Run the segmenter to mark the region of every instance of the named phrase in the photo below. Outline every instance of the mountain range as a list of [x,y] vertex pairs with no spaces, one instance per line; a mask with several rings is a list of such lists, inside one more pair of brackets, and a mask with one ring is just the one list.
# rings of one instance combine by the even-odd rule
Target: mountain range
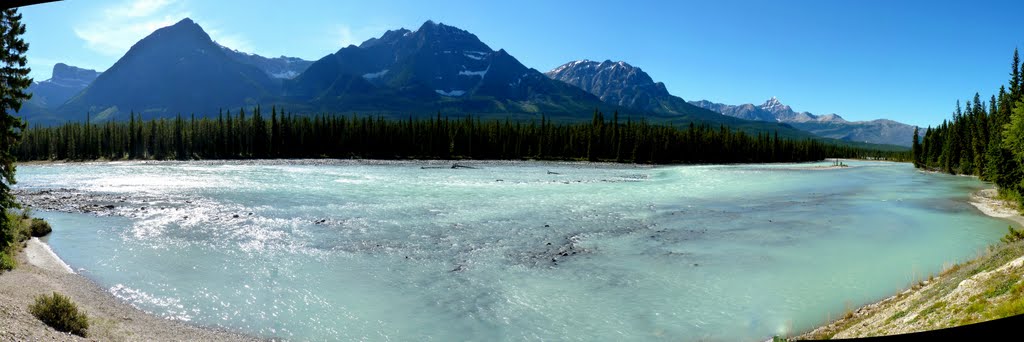
[[843,140],[903,146],[911,146],[913,134],[916,126],[909,125],[886,119],[880,119],[869,121],[848,121],[836,114],[817,115],[807,112],[796,112],[789,106],[781,103],[777,98],[773,97],[760,105],[747,104],[737,105],[729,105],[702,100],[689,102],[694,105],[730,116],[750,120],[786,123],[802,130],[810,132],[818,136]]
[[146,118],[215,115],[222,110],[274,105],[285,106],[292,113],[357,113],[398,117],[471,114],[479,116],[518,120],[539,119],[542,114],[552,120],[569,121],[589,120],[594,110],[619,111],[621,117],[677,124],[698,123],[727,126],[753,133],[772,133],[791,138],[805,138],[814,136],[791,126],[792,121],[751,119],[732,116],[670,94],[663,83],[654,81],[647,73],[624,62],[573,61],[546,73],[528,68],[503,49],[494,50],[469,31],[428,20],[416,30],[395,29],[357,45],[349,45],[314,62],[292,57],[269,58],[235,50],[217,43],[196,23],[186,18],[173,25],[159,29],[132,46],[125,55],[102,73],[58,64],[52,79],[35,84],[30,90],[38,95],[19,113],[32,124],[51,124],[84,119],[87,112],[94,121],[125,120],[132,111]]
[[[605,103],[624,107],[637,111],[651,113],[664,117],[669,117],[682,122],[692,121],[723,125],[747,130],[765,132],[762,128],[765,123],[758,123],[743,119],[727,116],[689,103],[681,98],[669,93],[664,83],[655,81],[642,69],[622,61],[614,62],[607,60],[600,62],[585,60],[579,60],[566,63],[544,74],[551,78],[575,86],[596,96]],[[793,130],[790,126],[783,124],[775,124],[767,130]]]
[[905,146],[910,146],[914,127],[889,120],[878,120],[863,122],[848,122],[837,114],[817,115],[806,112],[797,112],[774,97],[759,106],[748,104],[733,106],[705,101],[686,101],[669,93],[662,82],[656,82],[643,70],[625,62],[577,60],[562,65],[546,73],[550,77],[578,87],[595,95],[605,102],[639,110],[685,117],[696,107],[722,114],[731,118],[742,119],[735,122],[717,121],[730,125],[741,125],[749,121],[780,123],[824,137],[841,140]]

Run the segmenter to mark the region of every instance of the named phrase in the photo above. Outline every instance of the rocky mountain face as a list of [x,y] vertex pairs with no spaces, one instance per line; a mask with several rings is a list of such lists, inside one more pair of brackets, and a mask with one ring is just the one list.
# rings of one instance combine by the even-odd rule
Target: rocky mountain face
[[[614,62],[607,60],[600,62],[588,60],[579,60],[566,63],[544,74],[549,77],[577,87],[597,96],[604,102],[640,111],[660,114],[672,118],[717,124],[740,125],[751,125],[749,123],[697,106],[669,93],[664,83],[654,81],[651,76],[639,68],[622,61]],[[768,126],[761,124],[763,131],[784,130],[790,128],[778,126]]]
[[727,115],[748,120],[767,121],[794,123],[816,122],[821,123],[843,123],[848,122],[837,114],[817,115],[807,112],[796,112],[789,106],[781,103],[777,98],[773,97],[760,105],[747,104],[737,105],[729,105],[702,100],[700,101],[690,101],[691,104]]
[[797,112],[774,97],[760,105],[747,104],[737,105],[729,105],[702,100],[689,102],[694,105],[730,116],[750,120],[786,123],[796,128],[810,132],[818,136],[850,141],[903,146],[911,146],[915,126],[905,124],[890,120],[882,119],[867,121],[850,122],[835,114],[817,115],[807,112]]
[[294,57],[281,56],[276,58],[269,58],[254,54],[243,52],[226,47],[221,46],[225,53],[234,60],[242,63],[252,65],[258,68],[274,79],[290,79],[294,78],[306,70],[313,62]]
[[649,75],[638,68],[621,61],[615,62],[608,60],[601,62],[586,60],[580,60],[567,63],[545,73],[549,77],[578,87],[599,97],[602,101],[616,104],[626,107],[637,107],[649,110],[660,110],[665,109],[661,102],[671,97],[663,83],[653,81]]
[[29,101],[38,106],[44,108],[54,108],[61,105],[73,96],[87,87],[100,73],[94,70],[80,68],[61,63],[57,63],[53,69],[51,78],[41,82],[35,83],[28,88],[28,92],[33,94],[33,98]]
[[57,112],[70,117],[80,116],[88,111],[95,120],[125,119],[131,110],[147,118],[195,114],[206,115],[215,113],[222,108],[236,108],[272,99],[279,88],[279,82],[274,82],[267,73],[253,65],[243,63],[229,56],[221,46],[212,41],[199,25],[187,18],[171,26],[159,29],[137,43],[109,69],[97,77],[89,87],[60,107]]
[[590,120],[595,110],[620,113],[619,117],[680,125],[695,122],[714,126],[725,125],[752,133],[778,133],[784,137],[802,138],[812,136],[783,123],[750,121],[724,115],[696,106],[668,93],[664,84],[655,81],[640,69],[623,62],[573,62],[546,74],[525,66],[503,49],[494,50],[469,31],[428,20],[415,31],[405,29],[391,30],[357,45],[347,46],[314,62],[289,57],[269,58],[237,51],[217,44],[198,24],[187,18],[171,26],[159,29],[137,43],[109,69],[98,76],[86,87],[57,108],[49,111],[46,124],[85,119],[87,112],[94,121],[127,119],[128,112],[136,112],[147,118],[215,115],[222,109],[235,111],[240,107],[282,105],[294,113],[368,114],[397,117],[469,114],[502,119],[539,119],[542,113],[550,120],[565,121]]
[[17,114],[28,122],[34,124],[54,124],[64,122],[64,119],[54,114],[54,110],[87,87],[100,73],[93,70],[80,68],[61,63],[57,63],[54,67],[51,78],[40,82],[36,82],[29,86],[27,92],[32,94],[32,98],[22,104],[21,109]]
[[591,113],[595,108],[605,107],[598,98],[577,88],[549,79],[539,72],[525,66],[503,49],[495,51],[471,33],[448,25],[428,21],[415,31],[404,29],[386,31],[380,38],[369,39],[358,46],[350,45],[313,63],[306,71],[285,85],[285,97],[290,101],[298,100],[336,111],[381,111],[430,113],[434,112],[483,114],[490,113],[532,114],[543,113],[556,116],[577,116],[583,113]]

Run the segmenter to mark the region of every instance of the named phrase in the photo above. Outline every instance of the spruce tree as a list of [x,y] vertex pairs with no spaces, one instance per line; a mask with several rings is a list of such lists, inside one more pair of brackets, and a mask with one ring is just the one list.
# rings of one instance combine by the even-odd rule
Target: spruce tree
[[915,126],[912,145],[912,157],[915,167],[921,167],[922,163],[921,161],[922,157],[922,151],[921,146],[919,140],[919,129]]
[[8,209],[18,207],[9,186],[15,184],[16,158],[14,149],[21,139],[26,126],[20,118],[14,115],[21,110],[23,102],[31,98],[31,94],[26,93],[27,88],[31,85],[32,79],[28,77],[30,70],[26,65],[27,61],[25,55],[29,46],[22,38],[25,33],[25,26],[21,22],[22,15],[15,9],[0,10],[0,253],[12,240],[10,225],[6,213]]

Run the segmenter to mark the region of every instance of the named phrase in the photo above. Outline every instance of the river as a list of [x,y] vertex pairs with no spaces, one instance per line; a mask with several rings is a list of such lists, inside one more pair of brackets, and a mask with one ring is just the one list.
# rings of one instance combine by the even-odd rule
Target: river
[[117,162],[19,165],[16,190],[45,205],[34,210],[53,224],[49,245],[71,267],[116,295],[153,314],[262,336],[301,340],[758,340],[805,331],[856,307],[891,295],[954,262],[971,259],[1006,232],[1006,222],[984,216],[967,202],[970,192],[985,186],[975,178],[923,173],[904,163],[847,161],[848,168],[828,169],[831,163],[707,166],[657,166],[538,162],[458,162],[471,168],[451,168],[451,161],[294,161]]

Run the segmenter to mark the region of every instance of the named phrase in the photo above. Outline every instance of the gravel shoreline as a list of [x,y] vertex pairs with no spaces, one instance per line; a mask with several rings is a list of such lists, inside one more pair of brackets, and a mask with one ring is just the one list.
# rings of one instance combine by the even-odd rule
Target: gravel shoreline
[[[184,322],[165,319],[146,313],[115,297],[82,275],[76,274],[54,254],[45,243],[33,237],[17,257],[18,267],[14,270],[0,274],[0,341],[39,341],[44,340],[69,341],[257,341],[261,339],[220,329],[197,327]],[[58,332],[44,324],[29,313],[28,308],[39,294],[49,294],[55,291],[67,295],[83,310],[88,314],[90,325],[87,338]]]

